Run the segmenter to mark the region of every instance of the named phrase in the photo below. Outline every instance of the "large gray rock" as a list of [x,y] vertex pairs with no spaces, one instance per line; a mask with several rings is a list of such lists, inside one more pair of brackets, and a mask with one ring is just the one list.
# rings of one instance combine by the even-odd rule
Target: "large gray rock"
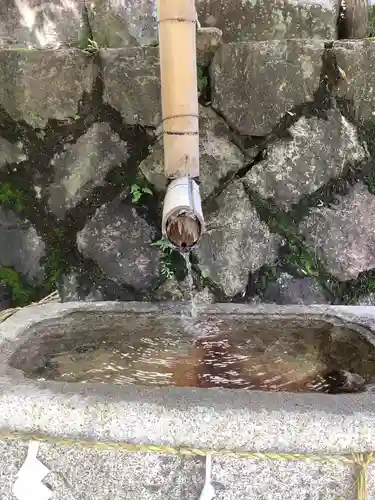
[[314,279],[309,277],[299,278],[295,278],[287,273],[282,273],[275,282],[268,283],[265,290],[262,298],[264,302],[274,303],[283,305],[292,304],[306,305],[319,304],[325,304],[329,303],[327,295],[320,286]]
[[108,123],[96,123],[90,127],[86,134],[80,137],[74,145],[66,145],[64,152],[56,156],[51,162],[55,171],[54,181],[49,190],[49,205],[52,212],[59,217],[64,217],[67,210],[73,207],[82,200],[90,195],[94,187],[103,183],[106,175],[111,168],[124,162],[128,157],[127,144],[122,141],[119,136],[112,131]]
[[272,198],[277,205],[284,209],[289,209],[305,195],[315,191],[331,179],[342,174],[347,164],[358,162],[366,157],[365,151],[360,144],[355,127],[346,120],[337,109],[327,112],[327,119],[309,118],[301,117],[289,130],[292,139],[282,139],[268,147],[266,158],[254,166],[246,176],[246,182],[264,198]]
[[40,260],[45,256],[45,245],[43,241],[29,222],[20,220],[18,216],[11,211],[0,207],[0,267],[8,267],[13,268],[25,277],[31,282],[41,282],[44,276],[43,267]]
[[6,50],[0,52],[0,104],[15,121],[23,120],[35,127],[44,127],[49,119],[65,120],[74,118],[77,113],[77,106],[84,93],[91,93],[94,74],[94,68],[92,59],[81,51],[72,49],[58,50]]
[[207,27],[205,28],[201,28],[197,30],[196,41],[197,65],[203,67],[207,67],[210,63],[217,49],[222,41],[222,31],[217,28],[213,27]]
[[[229,128],[225,123],[211,108],[200,106],[199,111],[200,155],[200,174],[201,186],[200,191],[203,199],[210,195],[218,187],[221,180],[227,176],[234,173],[244,166],[245,162],[243,153],[229,140],[230,134]],[[166,188],[167,182],[164,173],[164,169],[163,146],[162,141],[158,141],[153,147],[150,155],[140,164],[139,168],[148,181],[154,185],[156,190],[163,192]]]
[[196,2],[200,23],[204,26],[214,26],[223,30],[223,39],[224,43],[251,40],[291,39],[295,38],[304,39],[318,38],[323,39],[337,39],[336,26],[338,11],[338,0],[252,0],[248,1],[238,0],[225,1],[219,0],[197,0]]
[[[149,46],[154,46],[158,44],[157,9],[157,0],[125,0],[121,2],[113,0],[92,0],[87,6],[93,37],[99,47],[108,48],[115,48]],[[209,64],[215,50],[221,41],[222,37],[222,31],[214,27],[197,30],[197,63],[205,66]]]
[[188,301],[192,298],[190,297],[191,291],[189,286],[186,280],[183,282],[179,282],[174,278],[170,278],[172,279],[167,280],[158,287],[153,294],[152,299],[156,301]]
[[82,0],[29,0],[25,1],[15,0],[8,0],[0,3],[0,48],[11,46],[33,48],[57,48],[63,45],[77,46],[80,38],[84,6]]
[[100,51],[103,67],[104,101],[118,110],[122,115],[127,124],[139,124],[151,126],[158,126],[161,121],[161,98],[159,57],[158,48],[152,47],[131,48],[104,50]]
[[349,191],[348,195],[338,199],[337,205],[313,209],[308,217],[301,223],[300,228],[308,246],[325,265],[328,271],[342,281],[354,279],[362,272],[375,267],[375,227],[373,223],[375,216],[375,198],[363,184],[359,183]]
[[19,163],[27,159],[27,155],[23,152],[23,144],[20,142],[15,143],[11,143],[3,137],[0,137],[0,170],[6,165],[10,163]]
[[87,3],[90,23],[92,30],[94,39],[100,47],[104,47],[115,48],[128,46],[151,45],[156,45],[158,37],[157,22],[157,7],[156,0],[125,0],[121,2],[114,0],[94,0]]
[[83,300],[90,302],[96,302],[104,299],[102,291],[100,287],[96,287],[91,283],[82,283],[82,277],[77,271],[71,271],[62,277],[59,284],[59,296],[62,302],[80,301]]
[[146,291],[152,287],[158,277],[158,270],[160,259],[160,252],[151,244],[156,235],[156,230],[147,223],[143,218],[139,216],[134,207],[124,204],[120,196],[112,202],[100,207],[81,232],[77,236],[78,249],[86,256],[94,260],[104,272],[106,276],[118,284],[124,284],[132,286],[138,291]]
[[217,210],[211,214],[207,214],[206,222],[209,230],[203,237],[196,252],[203,276],[207,277],[223,289],[224,293],[229,297],[245,291],[247,284],[249,272],[254,272],[264,264],[273,262],[277,254],[278,243],[280,238],[270,233],[268,227],[259,218],[255,209],[251,204],[241,181],[236,181],[228,186],[225,190],[217,199]]
[[319,40],[291,40],[279,41],[275,40],[263,42],[245,42],[222,45],[215,54],[211,67],[212,85],[212,104],[240,133],[255,136],[262,136],[270,132],[284,114],[294,106],[313,99],[314,92],[319,88],[324,42]]
[[[104,101],[119,111],[127,124],[138,124],[157,127],[161,122],[161,97],[159,51],[157,47],[124,47],[126,48],[102,49],[100,53],[103,69]],[[221,33],[215,29],[212,33],[202,30],[197,41],[198,51],[198,62],[202,65],[208,65],[220,42]]]
[[340,79],[336,92],[339,97],[352,100],[352,113],[358,121],[374,120],[374,116],[373,112],[375,105],[375,61],[374,57],[375,51],[375,40],[357,40],[353,41],[340,41],[334,43],[334,52],[336,56],[338,66],[345,72],[345,78]]
[[198,291],[193,285],[193,294],[190,283],[188,278],[179,283],[174,277],[164,282],[157,288],[153,294],[152,299],[153,300],[165,302],[178,301],[187,301],[192,304],[192,308],[198,310],[201,305],[207,304],[215,302],[215,298],[212,292],[206,287]]
[[[216,27],[222,30],[225,42],[255,40],[292,39],[290,38],[307,39],[316,38],[333,40],[337,38],[336,27],[338,12],[338,2],[334,0],[256,0],[249,1],[235,0],[228,2],[223,2],[219,0],[197,0],[196,3],[200,24],[206,27]],[[88,3],[89,18],[95,40],[102,47],[119,47],[141,45],[155,45],[158,41],[156,0],[127,0],[120,2],[113,0],[95,0]]]

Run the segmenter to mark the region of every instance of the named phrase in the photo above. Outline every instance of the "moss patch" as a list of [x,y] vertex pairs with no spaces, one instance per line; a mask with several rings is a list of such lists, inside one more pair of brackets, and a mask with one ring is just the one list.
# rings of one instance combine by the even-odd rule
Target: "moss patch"
[[5,267],[0,267],[0,282],[6,283],[12,290],[12,295],[13,305],[17,307],[21,307],[26,305],[35,300],[37,294],[34,288],[33,288],[13,269]]
[[208,67],[197,66],[197,83],[199,103],[203,106],[211,100],[211,95],[210,78],[209,71]]
[[10,209],[17,213],[22,213],[25,208],[25,202],[24,197],[22,192],[15,188],[9,183],[0,184],[0,206],[5,208]]
[[47,256],[44,261],[45,277],[43,284],[43,295],[50,293],[56,289],[60,280],[64,274],[68,272],[70,259],[69,254],[71,249],[67,248],[66,243],[67,239],[65,230],[61,225],[53,228],[52,232],[49,235],[49,247],[47,252]]
[[369,11],[369,16],[367,32],[367,37],[372,38],[374,38],[375,36],[375,6],[372,6]]
[[273,203],[269,200],[265,201],[255,192],[251,190],[245,184],[245,188],[252,204],[256,209],[261,220],[266,223],[272,233],[280,234],[283,238],[284,242],[279,252],[279,257],[277,261],[273,266],[267,265],[262,268],[250,278],[249,282],[252,294],[256,293],[262,295],[268,283],[276,280],[279,272],[286,272],[296,277],[310,277],[315,279],[326,291],[332,297],[332,301],[341,300],[343,294],[340,284],[337,279],[328,272],[313,252],[312,252],[305,246],[303,237],[299,232],[297,223],[290,214],[281,210]]

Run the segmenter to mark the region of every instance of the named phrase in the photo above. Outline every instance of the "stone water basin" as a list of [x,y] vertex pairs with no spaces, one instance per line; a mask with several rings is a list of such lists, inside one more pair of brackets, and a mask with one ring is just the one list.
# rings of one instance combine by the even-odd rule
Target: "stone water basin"
[[[18,331],[10,349],[7,343],[7,369],[35,381],[106,384],[129,386],[219,388],[295,392],[354,392],[363,390],[375,382],[375,339],[369,326],[360,322],[348,321],[318,308],[277,308],[255,309],[225,305],[202,309],[197,318],[190,318],[185,305],[107,304],[104,308],[99,305],[81,306],[46,318],[42,316]],[[341,380],[343,371],[353,374],[349,380]]]
[[[204,454],[212,450],[212,477],[217,499],[258,498],[268,491],[270,498],[281,493],[286,498],[354,498],[353,465],[339,461],[314,463],[251,458],[252,453],[306,453],[322,456],[373,452],[375,439],[375,401],[372,389],[354,394],[326,394],[277,390],[230,390],[226,388],[243,385],[227,366],[233,359],[243,367],[242,376],[254,381],[257,389],[275,367],[283,373],[288,369],[300,382],[309,370],[344,369],[361,374],[369,386],[373,383],[375,308],[339,306],[287,307],[269,306],[253,308],[245,305],[221,304],[202,308],[197,322],[186,320],[186,304],[105,303],[49,304],[25,308],[0,324],[0,446],[4,465],[3,498],[10,498],[10,480],[25,460],[27,445],[9,439],[9,434],[34,439],[35,433],[48,442],[41,444],[39,458],[52,471],[43,482],[52,485],[59,499],[105,495],[123,499],[200,498],[205,476]],[[197,378],[171,377],[176,366],[187,366],[189,374],[201,359],[200,350],[194,351],[193,341],[203,335],[217,336],[203,364],[208,380],[199,372],[199,388],[194,387]],[[369,498],[374,496],[374,471],[371,463],[368,472]],[[96,444],[98,449],[79,448],[77,440]],[[219,375],[208,365],[215,362]],[[228,359],[228,345],[233,345]]]

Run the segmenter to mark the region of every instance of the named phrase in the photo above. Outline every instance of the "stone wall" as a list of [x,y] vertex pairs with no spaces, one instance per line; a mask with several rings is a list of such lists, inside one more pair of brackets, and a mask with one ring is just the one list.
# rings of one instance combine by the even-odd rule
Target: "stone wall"
[[[285,303],[349,303],[370,300],[375,288],[375,168],[373,162],[375,151],[375,42],[371,40],[341,41],[336,37],[337,0],[231,0],[196,0],[200,21],[205,30],[198,32],[201,174],[204,209],[209,231],[193,255],[195,285],[203,300],[230,301],[261,301]],[[161,113],[155,1],[151,0],[94,0],[86,5],[80,0],[16,1],[0,4],[0,303],[2,307],[33,301],[58,287],[63,300],[161,300],[186,298],[185,268],[179,255],[168,250],[161,240],[160,223],[165,181],[162,172],[162,142],[157,133]]]

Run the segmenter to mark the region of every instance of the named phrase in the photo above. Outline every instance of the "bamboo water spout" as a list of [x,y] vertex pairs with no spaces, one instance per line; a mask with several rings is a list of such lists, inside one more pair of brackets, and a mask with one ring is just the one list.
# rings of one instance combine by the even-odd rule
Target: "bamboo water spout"
[[197,18],[194,0],[159,0],[159,41],[164,152],[164,171],[169,183],[163,206],[162,229],[163,234],[173,245],[181,250],[190,250],[199,240],[204,230],[204,224],[199,187],[199,127],[196,52],[196,34]]

